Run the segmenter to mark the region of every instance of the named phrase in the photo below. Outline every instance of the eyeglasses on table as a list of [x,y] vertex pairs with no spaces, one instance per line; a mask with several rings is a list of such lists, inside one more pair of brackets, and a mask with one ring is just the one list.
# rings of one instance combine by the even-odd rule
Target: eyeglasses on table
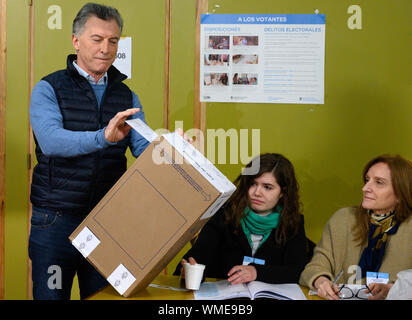
[[[346,285],[341,285],[338,292],[339,294],[339,298],[343,300],[352,299],[356,298],[357,299],[363,300],[367,300],[370,295],[370,288],[366,285],[361,287],[362,288],[353,289]],[[365,292],[367,289],[369,292]]]

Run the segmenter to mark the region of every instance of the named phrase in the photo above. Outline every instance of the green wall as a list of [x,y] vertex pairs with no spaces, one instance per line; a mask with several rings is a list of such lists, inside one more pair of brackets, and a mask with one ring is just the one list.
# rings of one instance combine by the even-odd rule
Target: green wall
[[[300,184],[307,233],[315,242],[319,241],[324,224],[338,208],[359,203],[361,196],[361,171],[364,164],[375,155],[386,152],[401,154],[412,160],[412,151],[409,147],[409,138],[412,132],[410,121],[412,110],[412,61],[409,56],[412,49],[410,21],[412,17],[412,0],[377,0],[291,0],[287,1],[265,0],[252,1],[240,0],[209,0],[209,13],[313,13],[317,9],[326,16],[325,77],[325,103],[321,105],[214,103],[207,103],[207,129],[260,129],[260,152],[281,152],[294,163]],[[26,299],[27,226],[27,200],[28,80],[28,0],[8,0],[7,17],[7,69],[6,222],[5,233],[6,243],[6,299]],[[103,1],[118,8],[125,21],[124,35],[133,37],[133,63],[132,78],[126,82],[140,97],[150,126],[155,129],[163,127],[164,81],[164,30],[165,4],[163,0],[140,1],[130,0]],[[172,0],[171,93],[169,129],[175,130],[175,121],[183,121],[184,130],[192,129],[193,125],[195,42],[195,0]],[[71,22],[80,6],[89,1],[71,0],[32,0],[35,4],[35,81],[50,72],[64,67],[67,54],[73,52],[71,41]],[[350,15],[346,12],[352,3],[362,7],[362,30],[351,30],[346,26]],[[51,30],[46,26],[50,14],[46,11],[50,5],[59,5],[62,9],[62,30]],[[244,164],[216,164],[231,179],[235,179]],[[169,273],[179,260],[178,256],[168,267]],[[73,298],[79,298],[75,288]]]
[[[301,189],[301,198],[304,210],[306,231],[309,237],[317,242],[328,219],[338,208],[358,204],[361,199],[361,170],[368,160],[381,153],[399,153],[412,160],[412,155],[409,140],[412,134],[411,118],[412,84],[412,61],[410,57],[412,50],[411,32],[412,0],[379,1],[371,0],[305,0],[275,1],[271,0],[247,1],[209,0],[209,13],[306,13],[313,14],[317,8],[319,13],[326,14],[325,58],[325,104],[319,105],[271,104],[208,103],[207,114],[207,128],[229,128],[261,129],[261,152],[280,152],[294,163]],[[362,10],[362,30],[350,30],[346,24],[351,14],[347,13],[349,6],[358,4]],[[238,175],[241,166],[227,164],[217,166],[232,179]]]
[[28,142],[28,63],[28,10],[26,1],[7,1],[7,81],[6,104],[6,175],[5,222],[5,299],[26,299],[27,250],[27,227],[28,189],[27,158]]

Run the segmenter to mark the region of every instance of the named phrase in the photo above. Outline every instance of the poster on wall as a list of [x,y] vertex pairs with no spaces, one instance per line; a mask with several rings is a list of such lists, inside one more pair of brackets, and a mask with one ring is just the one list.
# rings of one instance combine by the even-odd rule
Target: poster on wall
[[122,37],[119,39],[118,46],[118,50],[116,54],[116,58],[113,64],[120,72],[126,75],[127,75],[128,79],[131,79],[131,74],[132,66],[131,68],[132,48],[132,38],[130,37]]
[[324,104],[325,23],[325,14],[201,14],[200,47],[200,102],[286,103],[305,104]]

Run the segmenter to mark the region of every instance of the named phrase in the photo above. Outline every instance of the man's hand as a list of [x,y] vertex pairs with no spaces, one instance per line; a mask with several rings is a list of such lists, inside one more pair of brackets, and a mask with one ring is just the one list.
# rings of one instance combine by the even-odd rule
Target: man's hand
[[132,108],[126,110],[122,112],[118,112],[109,122],[105,130],[104,134],[107,141],[112,143],[117,142],[125,138],[128,134],[131,128],[130,126],[125,123],[126,119],[130,116],[140,111],[140,108]]

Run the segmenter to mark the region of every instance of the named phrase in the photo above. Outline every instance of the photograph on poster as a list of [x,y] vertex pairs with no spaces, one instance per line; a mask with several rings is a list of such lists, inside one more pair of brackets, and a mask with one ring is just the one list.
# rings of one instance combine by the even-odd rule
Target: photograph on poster
[[205,74],[204,75],[204,85],[207,86],[219,87],[220,86],[228,86],[228,74],[226,73],[207,73]]
[[220,66],[225,67],[229,66],[229,60],[230,56],[227,54],[205,54],[204,57],[204,65],[207,66]]
[[235,65],[254,64],[258,64],[258,55],[256,54],[237,54],[232,56],[234,57],[232,58],[234,66]]
[[259,44],[259,37],[257,36],[233,36],[233,45],[234,47],[239,46],[258,46]]
[[241,74],[235,73],[232,80],[233,85],[257,85],[258,83],[258,74],[256,73],[239,73]]
[[230,48],[230,44],[229,39],[230,41],[230,37],[229,35],[225,35],[223,36],[210,36],[206,37],[207,41],[207,47],[208,49],[227,50]]

